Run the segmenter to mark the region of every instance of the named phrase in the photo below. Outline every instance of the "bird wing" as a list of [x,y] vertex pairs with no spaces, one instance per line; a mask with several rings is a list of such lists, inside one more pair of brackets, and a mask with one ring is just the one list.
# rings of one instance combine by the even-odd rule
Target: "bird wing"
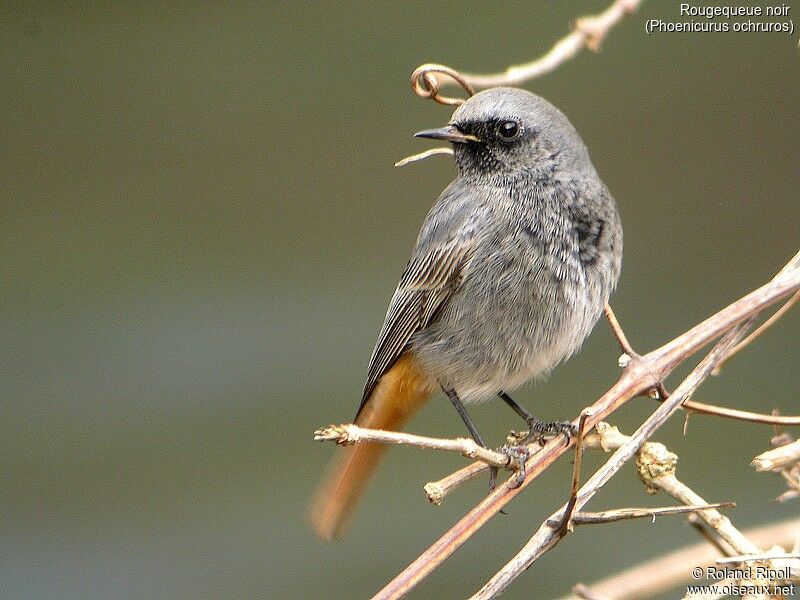
[[428,325],[437,311],[450,296],[460,280],[474,250],[473,241],[462,238],[453,239],[448,244],[438,245],[415,257],[410,261],[391,300],[384,323],[370,361],[367,380],[359,412],[363,408],[381,377],[401,355],[412,335]]

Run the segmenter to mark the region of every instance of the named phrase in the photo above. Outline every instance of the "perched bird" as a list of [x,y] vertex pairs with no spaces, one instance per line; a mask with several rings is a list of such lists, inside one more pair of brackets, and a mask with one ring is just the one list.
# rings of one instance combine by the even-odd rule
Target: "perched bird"
[[[485,445],[463,405],[498,395],[527,421],[532,431],[571,433],[571,423],[541,423],[507,395],[532,378],[545,374],[576,352],[597,321],[621,273],[622,229],[615,202],[593,166],[586,147],[568,119],[546,100],[525,90],[495,87],[472,96],[456,109],[447,127],[419,132],[415,136],[452,142],[458,175],[440,196],[425,219],[410,260],[392,298],[369,365],[367,380],[355,422],[362,427],[392,430],[400,428],[439,387],[447,394],[477,442]],[[374,442],[346,447],[310,507],[310,521],[317,534],[328,540],[341,534],[384,449]]]

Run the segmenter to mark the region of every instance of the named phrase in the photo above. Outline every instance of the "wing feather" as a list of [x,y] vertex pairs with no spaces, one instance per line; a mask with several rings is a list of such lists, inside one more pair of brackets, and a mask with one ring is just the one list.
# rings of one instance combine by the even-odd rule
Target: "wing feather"
[[436,312],[450,296],[456,287],[473,252],[472,241],[458,238],[445,245],[435,247],[421,256],[412,258],[403,274],[390,303],[385,320],[371,358],[359,413],[381,377],[401,355],[413,334],[427,326]]

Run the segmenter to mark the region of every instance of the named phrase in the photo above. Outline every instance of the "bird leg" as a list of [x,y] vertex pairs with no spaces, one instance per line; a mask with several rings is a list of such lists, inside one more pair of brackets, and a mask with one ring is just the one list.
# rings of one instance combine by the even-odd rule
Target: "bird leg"
[[[488,448],[471,418],[468,414],[462,402],[454,389],[450,389],[442,388],[449,398],[468,429],[474,441],[480,446],[484,448]],[[490,467],[490,490],[495,489],[498,471],[498,467]]]
[[507,393],[500,391],[497,395],[521,417],[526,421],[528,428],[528,435],[521,442],[522,445],[538,437],[542,437],[548,435],[557,435],[561,433],[565,435],[568,443],[571,436],[577,433],[577,427],[570,421],[560,421],[546,422],[539,419],[532,414],[526,409],[511,398]]

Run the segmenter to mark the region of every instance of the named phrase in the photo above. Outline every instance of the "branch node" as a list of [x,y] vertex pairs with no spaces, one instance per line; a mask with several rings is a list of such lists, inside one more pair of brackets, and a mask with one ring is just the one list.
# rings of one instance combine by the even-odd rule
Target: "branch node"
[[437,482],[430,482],[424,485],[424,490],[429,501],[436,506],[440,506],[445,498],[445,491],[441,484]]
[[314,441],[334,441],[338,444],[343,445],[349,445],[354,444],[360,441],[360,436],[352,429],[351,424],[343,424],[335,425],[333,424],[326,427],[319,429],[314,432]]
[[599,436],[599,444],[601,449],[605,452],[609,452],[615,450],[628,440],[630,437],[620,432],[617,426],[613,426],[603,420],[596,425],[595,429]]
[[603,28],[595,17],[583,17],[575,20],[575,29],[579,31],[584,37],[586,47],[595,53],[599,52],[601,44],[609,30]]
[[637,456],[637,471],[642,481],[645,485],[645,489],[648,494],[654,494],[661,488],[654,484],[653,480],[665,477],[674,477],[678,459],[677,455],[669,451],[664,444],[657,442],[647,442],[642,447]]

